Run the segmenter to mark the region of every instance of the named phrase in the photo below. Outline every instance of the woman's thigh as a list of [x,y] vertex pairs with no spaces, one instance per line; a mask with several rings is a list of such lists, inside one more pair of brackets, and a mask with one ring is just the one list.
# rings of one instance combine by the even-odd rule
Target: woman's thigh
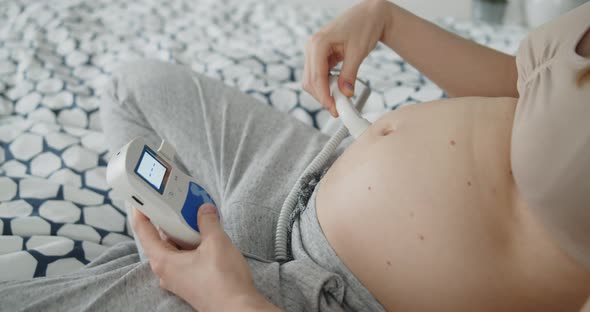
[[279,112],[251,97],[218,81],[196,74],[181,66],[155,61],[141,61],[123,66],[114,75],[103,96],[101,111],[104,131],[111,150],[116,150],[136,136],[142,136],[156,147],[162,138],[171,143],[176,149],[178,159],[190,174],[203,184],[218,204],[224,227],[236,245],[244,251],[267,257],[271,257],[275,225],[282,202],[298,176],[327,140],[325,135],[285,114]]

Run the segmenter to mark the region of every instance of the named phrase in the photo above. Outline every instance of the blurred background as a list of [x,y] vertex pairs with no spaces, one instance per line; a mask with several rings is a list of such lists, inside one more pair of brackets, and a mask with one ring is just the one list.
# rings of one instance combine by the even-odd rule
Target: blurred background
[[[498,24],[516,24],[534,27],[539,25],[556,16],[566,12],[581,4],[589,0],[395,0],[394,2],[420,16],[429,19],[448,16],[463,20],[476,19]],[[324,7],[333,9],[337,11],[342,11],[360,1],[358,0],[289,0],[289,1],[302,3]]]

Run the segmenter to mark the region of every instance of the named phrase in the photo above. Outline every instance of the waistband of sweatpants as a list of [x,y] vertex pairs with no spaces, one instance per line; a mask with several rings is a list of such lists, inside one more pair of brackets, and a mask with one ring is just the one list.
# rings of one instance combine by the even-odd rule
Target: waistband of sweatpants
[[319,266],[342,277],[346,284],[345,299],[345,303],[351,310],[360,311],[385,311],[384,307],[379,303],[369,291],[346,266],[336,254],[332,247],[329,243],[322,230],[317,217],[316,208],[316,195],[319,188],[319,184],[317,184],[308,202],[306,207],[295,222],[293,227],[291,251],[295,259],[307,258]]

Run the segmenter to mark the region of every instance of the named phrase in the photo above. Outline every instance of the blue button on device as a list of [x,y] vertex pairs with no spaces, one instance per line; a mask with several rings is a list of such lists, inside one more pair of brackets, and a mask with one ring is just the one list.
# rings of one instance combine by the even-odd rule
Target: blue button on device
[[216,206],[214,202],[206,191],[200,186],[194,182],[190,182],[187,194],[181,213],[186,222],[195,230],[199,232],[199,229],[197,223],[197,218],[198,208],[205,203],[210,203]]

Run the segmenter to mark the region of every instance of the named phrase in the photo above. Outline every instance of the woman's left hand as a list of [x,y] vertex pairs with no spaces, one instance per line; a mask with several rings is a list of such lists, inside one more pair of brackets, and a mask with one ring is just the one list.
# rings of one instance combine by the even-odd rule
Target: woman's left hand
[[160,286],[174,293],[186,301],[199,311],[219,311],[239,309],[269,310],[277,309],[266,301],[262,295],[258,293],[253,283],[249,267],[245,259],[222,229],[214,206],[210,204],[204,204],[198,211],[198,224],[201,236],[201,244],[195,250],[181,250],[166,240],[161,239],[158,231],[144,214],[133,207],[133,225],[135,232],[143,247],[153,272],[160,278]]

